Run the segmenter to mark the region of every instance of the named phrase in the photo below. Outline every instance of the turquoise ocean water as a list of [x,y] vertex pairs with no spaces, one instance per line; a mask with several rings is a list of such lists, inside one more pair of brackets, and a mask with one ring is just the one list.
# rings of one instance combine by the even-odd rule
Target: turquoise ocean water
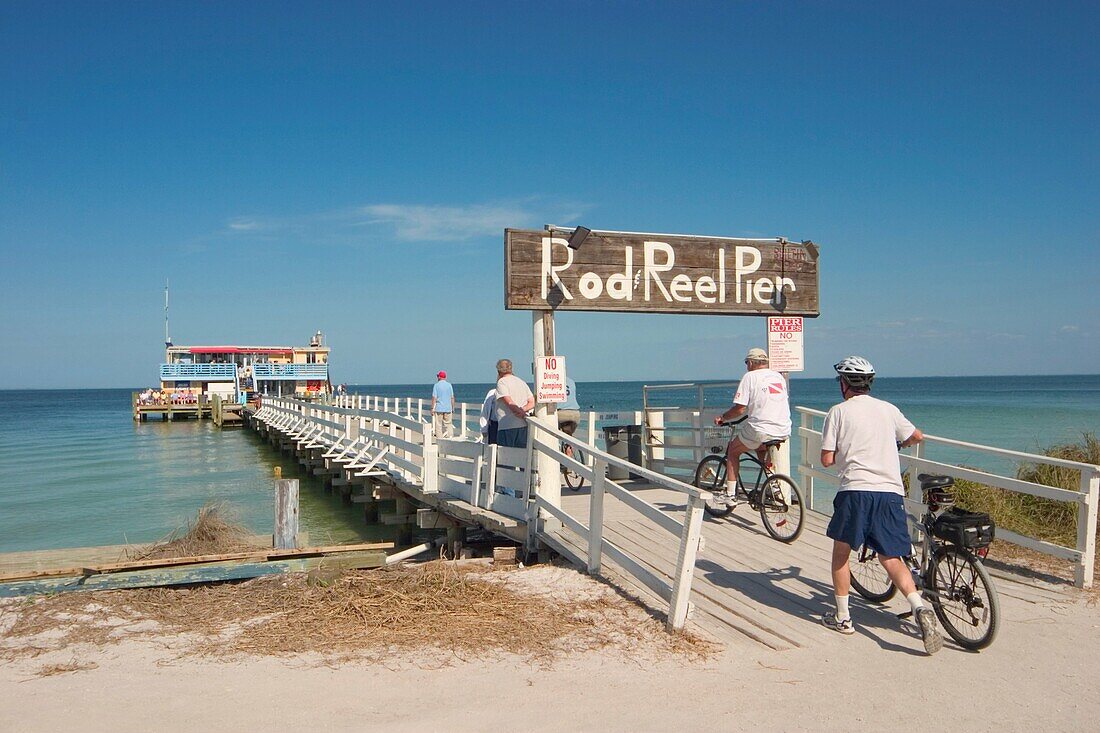
[[[267,446],[247,429],[217,429],[209,420],[135,423],[130,416],[130,390],[52,390],[44,391],[0,391],[0,552],[143,542],[159,539],[187,522],[203,504],[216,499],[230,505],[240,521],[259,534],[271,532],[273,467],[282,465],[285,476],[302,478],[302,526],[314,544],[391,537],[392,528],[365,525],[359,506],[346,507],[314,478],[297,474],[296,465]],[[1028,452],[1054,443],[1077,440],[1084,431],[1100,432],[1100,375],[1041,377],[901,378],[878,380],[875,394],[896,403],[925,433]],[[642,408],[642,382],[579,382],[577,395],[584,410],[609,411],[637,410]],[[794,380],[791,385],[792,403],[825,410],[840,399],[834,380]],[[1000,470],[1011,469],[1010,462],[942,448],[929,454],[935,459]],[[354,386],[351,391],[388,396],[430,397],[431,385]],[[480,403],[490,384],[459,384],[455,391],[460,401]],[[661,406],[691,405],[695,394],[669,391],[653,394]],[[732,390],[719,388],[707,390],[707,406],[728,404]]]

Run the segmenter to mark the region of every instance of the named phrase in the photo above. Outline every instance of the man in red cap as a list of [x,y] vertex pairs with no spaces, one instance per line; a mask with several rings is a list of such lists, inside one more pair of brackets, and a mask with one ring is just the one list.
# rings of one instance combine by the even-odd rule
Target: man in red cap
[[437,381],[433,388],[431,409],[434,433],[437,438],[452,438],[452,415],[454,403],[454,395],[452,385],[446,381],[446,372],[441,370],[437,374]]

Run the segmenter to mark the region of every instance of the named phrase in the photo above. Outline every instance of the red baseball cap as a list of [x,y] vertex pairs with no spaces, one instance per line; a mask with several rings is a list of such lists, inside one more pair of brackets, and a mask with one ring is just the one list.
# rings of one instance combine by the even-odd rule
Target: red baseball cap
[[437,377],[440,378],[446,378],[447,375],[446,372],[442,370],[438,372]]

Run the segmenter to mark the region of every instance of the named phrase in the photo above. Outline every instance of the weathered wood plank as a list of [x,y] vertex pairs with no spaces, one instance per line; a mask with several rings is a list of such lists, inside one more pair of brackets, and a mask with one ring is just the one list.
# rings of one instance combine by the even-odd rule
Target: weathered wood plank
[[125,589],[148,587],[168,587],[246,579],[290,572],[304,572],[319,568],[364,568],[385,566],[385,552],[364,552],[341,558],[318,557],[257,563],[220,563],[148,570],[73,578],[60,578],[32,580],[0,584],[0,597],[15,597],[57,592]]
[[391,549],[394,545],[391,541],[380,543],[362,543],[351,545],[341,545],[296,549],[275,550],[275,549],[157,559],[125,561],[122,562],[27,571],[0,575],[0,583],[44,577],[105,574],[136,570],[229,561],[255,560],[260,561],[301,558],[321,555]]

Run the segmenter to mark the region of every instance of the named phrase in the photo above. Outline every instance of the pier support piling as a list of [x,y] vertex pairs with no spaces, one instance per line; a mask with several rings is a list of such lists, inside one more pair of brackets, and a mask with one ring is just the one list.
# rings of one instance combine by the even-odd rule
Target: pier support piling
[[275,549],[294,549],[298,548],[299,520],[299,481],[295,479],[279,479],[274,483],[276,488],[274,545]]

